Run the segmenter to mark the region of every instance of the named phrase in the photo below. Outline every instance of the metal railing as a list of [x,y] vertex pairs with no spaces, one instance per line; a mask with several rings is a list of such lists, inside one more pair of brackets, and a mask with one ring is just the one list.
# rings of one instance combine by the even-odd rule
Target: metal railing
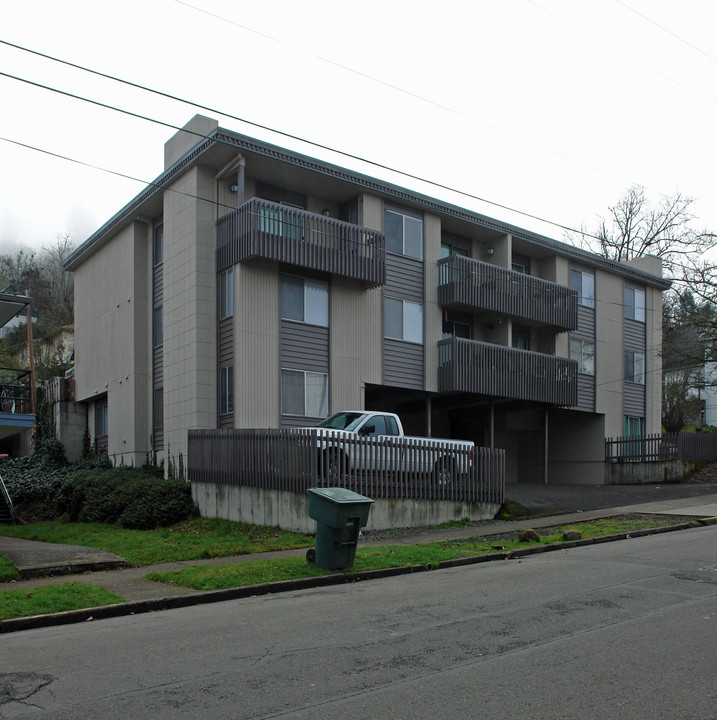
[[0,475],[0,499],[6,506],[9,511],[11,518],[13,522],[17,523],[17,516],[11,498],[3,480]]
[[326,433],[319,434],[314,428],[304,429],[273,429],[189,430],[188,475],[190,481],[244,486],[303,493],[310,487],[341,486],[372,498],[503,503],[505,481],[505,451],[421,438],[365,437]]
[[439,278],[438,301],[441,306],[467,310],[490,310],[528,321],[535,321],[564,330],[576,329],[578,320],[577,292],[569,287],[462,256],[452,255],[439,261]]
[[577,361],[488,343],[460,338],[450,338],[438,342],[439,351],[438,392],[469,392],[493,397],[532,401],[570,407],[577,403]]
[[646,462],[676,460],[711,462],[717,461],[717,435],[702,433],[692,433],[681,432],[677,433],[650,434],[641,437],[625,436],[605,439],[605,460],[610,463],[633,462]]
[[254,257],[259,257],[356,279],[371,287],[383,285],[385,281],[385,237],[383,233],[301,209],[253,197],[237,209],[217,220],[217,271],[222,270]]
[[0,372],[0,414],[31,414],[32,408],[30,382],[30,371],[1,367]]

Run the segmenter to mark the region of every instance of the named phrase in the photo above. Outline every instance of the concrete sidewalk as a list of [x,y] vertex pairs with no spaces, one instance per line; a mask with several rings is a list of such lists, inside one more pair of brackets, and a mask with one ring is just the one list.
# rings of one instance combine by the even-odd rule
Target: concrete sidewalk
[[[506,497],[530,511],[542,515],[516,521],[487,521],[454,528],[418,531],[372,539],[370,532],[360,545],[365,547],[390,544],[415,544],[516,532],[527,527],[538,529],[559,524],[570,524],[597,518],[630,513],[648,513],[701,517],[717,517],[717,485],[681,484],[661,486],[599,486],[595,487],[565,486],[518,486],[507,488]],[[128,569],[123,559],[109,553],[78,546],[60,545],[23,540],[0,535],[0,551],[12,559],[23,576],[35,578],[0,584],[0,591],[19,588],[28,589],[71,581],[100,586],[125,598],[130,603],[150,603],[164,599],[199,597],[195,590],[145,580],[145,575],[150,572],[177,569],[189,566],[229,563],[280,557],[304,556],[305,549],[176,562]],[[5,621],[0,631],[12,621]]]

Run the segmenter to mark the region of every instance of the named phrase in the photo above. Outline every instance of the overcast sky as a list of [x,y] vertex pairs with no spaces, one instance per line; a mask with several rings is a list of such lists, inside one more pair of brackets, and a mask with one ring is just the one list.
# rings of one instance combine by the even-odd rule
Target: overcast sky
[[[712,0],[545,0],[339,1],[126,0],[118,4],[82,0],[1,1],[0,39],[148,87],[468,193],[483,200],[452,193],[215,113],[221,126],[392,181],[557,239],[565,239],[561,228],[521,215],[516,210],[570,227],[593,225],[631,184],[642,184],[653,199],[679,192],[696,197],[700,224],[717,228],[717,179],[714,136],[717,125],[717,50],[713,51],[717,4]],[[0,142],[0,253],[21,245],[40,247],[66,231],[79,244],[162,171],[164,142],[174,129],[64,96],[1,75],[0,137],[38,149]],[[0,44],[0,71],[178,127],[200,111],[191,106],[127,87]],[[39,150],[105,169],[87,167]],[[105,171],[128,175],[144,182],[124,179]]]

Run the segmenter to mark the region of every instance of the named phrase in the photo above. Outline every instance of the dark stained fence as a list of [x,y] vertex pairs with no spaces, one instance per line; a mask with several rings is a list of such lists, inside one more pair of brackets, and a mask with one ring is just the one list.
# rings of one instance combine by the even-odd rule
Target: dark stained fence
[[577,292],[571,288],[525,274],[462,256],[452,255],[439,261],[440,275],[438,297],[439,305],[472,311],[478,309],[495,311],[523,319],[541,322],[565,330],[577,329],[578,323]]
[[385,237],[383,233],[301,209],[257,198],[253,198],[217,221],[217,270],[221,271],[237,263],[258,257],[356,279],[371,287],[383,285],[386,277],[385,254]]
[[607,438],[605,442],[605,458],[608,463],[678,460],[710,462],[717,462],[717,435],[701,433],[680,433],[653,434],[642,437],[627,437]]
[[294,429],[193,430],[189,432],[188,457],[188,476],[191,481],[243,486],[302,493],[311,487],[341,486],[372,498],[502,503],[504,498],[505,474],[505,451],[421,438],[367,437],[347,436],[336,433],[317,434],[316,429]]

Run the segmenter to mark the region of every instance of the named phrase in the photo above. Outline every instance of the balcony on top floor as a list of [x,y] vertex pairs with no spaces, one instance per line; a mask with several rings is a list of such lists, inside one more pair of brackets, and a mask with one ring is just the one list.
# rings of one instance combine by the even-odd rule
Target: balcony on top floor
[[523,320],[551,326],[561,331],[577,329],[577,292],[565,286],[528,275],[462,256],[452,255],[439,261],[439,274],[438,301],[441,306],[472,312],[484,310],[500,313]]
[[253,198],[217,221],[217,269],[221,270],[256,257],[355,279],[369,287],[383,286],[385,279],[385,237],[383,233],[294,207],[257,198]]
[[570,407],[577,403],[577,361],[488,343],[453,337],[439,342],[438,392],[467,392],[498,398],[521,400]]

